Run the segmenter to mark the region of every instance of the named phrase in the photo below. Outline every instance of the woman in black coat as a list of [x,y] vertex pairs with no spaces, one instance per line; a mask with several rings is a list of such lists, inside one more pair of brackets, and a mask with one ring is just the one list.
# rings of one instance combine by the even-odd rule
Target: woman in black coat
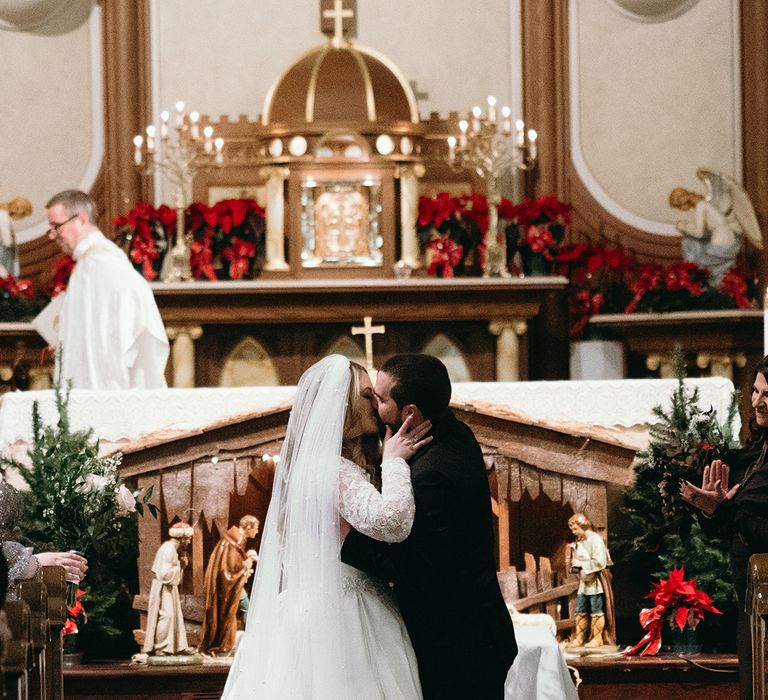
[[749,559],[752,554],[768,552],[768,439],[768,355],[757,365],[751,401],[754,414],[750,422],[750,439],[744,448],[727,453],[722,460],[715,460],[705,468],[701,489],[685,481],[681,488],[681,495],[684,500],[701,510],[705,516],[713,518],[730,540],[730,558],[732,579],[737,593],[739,607],[737,631],[737,650],[739,659],[740,699],[748,700],[752,699],[752,658],[749,616],[745,611],[745,604]]

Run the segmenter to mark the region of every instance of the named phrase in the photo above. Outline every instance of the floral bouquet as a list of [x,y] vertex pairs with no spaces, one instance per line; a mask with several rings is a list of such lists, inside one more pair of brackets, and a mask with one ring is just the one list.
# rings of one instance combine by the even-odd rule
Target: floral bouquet
[[684,581],[684,567],[674,567],[668,578],[652,584],[651,592],[645,597],[653,599],[653,607],[643,609],[640,613],[640,623],[646,633],[637,645],[623,652],[627,655],[652,655],[657,654],[661,646],[662,629],[665,623],[672,629],[683,631],[686,627],[694,631],[706,612],[721,614],[719,610],[712,605],[712,599],[704,592],[698,589],[695,579]]
[[625,310],[626,313],[639,312],[657,312],[745,308],[751,308],[752,304],[748,297],[749,289],[743,272],[738,268],[733,268],[724,275],[719,289],[710,285],[710,271],[691,262],[680,262],[667,267],[656,265],[647,265],[643,267],[631,288],[633,296]]
[[[34,403],[32,412],[33,446],[29,453],[31,466],[5,459],[2,463],[15,467],[30,487],[25,495],[24,532],[31,540],[47,544],[50,549],[82,553],[89,562],[86,591],[89,603],[88,636],[94,654],[106,652],[106,639],[119,637],[131,624],[119,617],[131,614],[129,582],[134,580],[138,543],[137,515],[143,515],[145,508],[155,517],[158,509],[151,501],[152,489],[131,491],[119,475],[120,453],[105,457],[100,456],[98,442],[92,439],[91,432],[70,430],[68,407],[69,389],[63,391],[58,380],[53,389],[59,418],[54,426],[43,425],[38,404]],[[68,589],[68,607],[77,609],[79,617],[78,598],[82,595],[74,582]],[[78,635],[78,645],[82,642],[83,633]]]
[[562,248],[557,254],[555,260],[555,271],[569,278],[568,299],[571,322],[571,336],[576,339],[583,334],[589,320],[594,314],[622,312],[632,297],[629,284],[637,267],[637,263],[634,257],[620,248],[581,244],[574,244]]
[[485,245],[484,241],[488,226],[488,207],[485,197],[478,193],[467,195],[454,196],[442,191],[434,197],[419,197],[417,233],[423,251],[427,258],[427,273],[432,276],[449,277],[456,275],[480,274],[483,266]]
[[506,229],[508,255],[512,255],[516,249],[522,257],[523,269],[526,274],[546,274],[550,272],[560,245],[564,239],[566,227],[570,223],[572,206],[557,199],[554,193],[533,199],[527,199],[516,206],[503,199],[498,208],[499,218],[510,222]]

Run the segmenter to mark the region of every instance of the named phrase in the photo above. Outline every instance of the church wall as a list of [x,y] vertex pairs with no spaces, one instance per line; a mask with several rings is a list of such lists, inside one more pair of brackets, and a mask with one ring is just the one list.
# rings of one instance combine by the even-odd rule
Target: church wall
[[572,0],[569,25],[571,85],[571,128],[571,154],[577,169],[589,188],[607,208],[629,223],[628,214],[670,224],[680,218],[680,212],[669,208],[667,197],[673,187],[684,186],[701,192],[702,186],[695,176],[696,168],[704,166],[730,174],[741,180],[741,134],[739,32],[739,17],[737,0],[700,0],[682,15],[662,22],[645,22],[618,12],[611,0]]
[[[186,101],[191,108],[216,117],[220,114],[255,116],[261,112],[268,89],[276,79],[300,54],[324,41],[319,29],[319,3],[315,0],[224,0],[214,3],[197,0],[152,0],[151,4],[157,109],[169,108],[178,98]],[[417,89],[430,94],[418,104],[423,118],[432,110],[446,115],[451,110],[469,111],[473,104],[483,103],[489,94],[497,95],[501,104],[513,98],[511,19],[517,0],[485,0],[479,13],[476,4],[460,0],[390,0],[385,4],[377,0],[358,0],[358,42],[388,56],[410,80],[417,80]]]
[[44,204],[54,192],[73,187],[91,189],[101,164],[103,150],[100,7],[90,0],[73,0],[66,3],[35,3],[36,9],[25,12],[0,2],[0,92],[4,97],[0,130],[0,202],[5,202],[16,196],[25,196],[33,202],[33,215],[17,225],[18,241],[23,242],[41,235],[47,227]]

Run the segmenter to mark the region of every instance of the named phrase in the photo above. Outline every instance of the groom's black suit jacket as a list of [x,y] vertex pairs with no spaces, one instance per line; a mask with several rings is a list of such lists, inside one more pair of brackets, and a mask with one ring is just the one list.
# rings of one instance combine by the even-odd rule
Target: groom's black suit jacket
[[352,530],[343,543],[341,559],[347,564],[394,583],[402,614],[416,653],[425,700],[502,698],[504,679],[517,653],[517,646],[510,617],[497,582],[490,494],[483,456],[472,431],[449,411],[441,420],[433,420],[433,440],[410,460],[416,512],[411,534],[403,543],[386,545]]

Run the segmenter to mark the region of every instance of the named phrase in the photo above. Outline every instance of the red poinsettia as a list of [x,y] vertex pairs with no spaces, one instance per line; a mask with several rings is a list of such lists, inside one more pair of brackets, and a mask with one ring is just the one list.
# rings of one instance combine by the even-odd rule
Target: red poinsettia
[[76,264],[74,260],[71,256],[66,256],[55,260],[53,267],[53,278],[51,292],[52,298],[66,290],[70,278]]
[[230,262],[229,271],[230,279],[237,280],[243,278],[247,272],[250,261],[255,252],[255,248],[254,244],[238,238],[232,238],[229,246],[225,248],[222,253],[222,258]]
[[463,253],[463,247],[457,244],[449,238],[434,240],[427,244],[427,248],[430,252],[430,260],[427,272],[432,276],[453,277],[454,273],[454,268],[461,260]]
[[32,299],[34,296],[34,289],[32,281],[28,279],[18,278],[10,275],[4,277],[0,277],[0,291],[3,297]]
[[499,206],[499,217],[510,221],[506,231],[509,243],[516,247],[523,259],[523,267],[534,260],[544,260],[544,266],[550,270],[563,240],[565,236],[565,227],[570,223],[572,206],[559,200],[552,194],[532,199],[527,199],[516,205],[503,201]]
[[[219,280],[219,274],[227,275],[231,279],[240,279],[253,274],[258,250],[263,239],[265,224],[265,210],[253,199],[227,199],[210,206],[201,202],[194,202],[185,209],[185,230],[192,238],[190,245],[190,265],[195,279]],[[135,267],[149,280],[157,278],[163,256],[168,250],[176,232],[177,211],[165,205],[154,208],[148,204],[139,202],[126,216],[115,219],[113,223],[131,234],[129,256]]]
[[752,304],[747,295],[747,285],[743,273],[735,268],[733,268],[724,274],[719,290],[725,295],[733,299],[739,309],[751,308]]
[[654,606],[641,611],[639,618],[642,626],[646,633],[637,645],[625,651],[625,655],[654,655],[660,650],[663,625],[666,621],[670,627],[676,627],[681,631],[687,626],[694,630],[703,618],[705,612],[722,614],[712,603],[712,599],[704,592],[697,588],[696,579],[684,581],[684,567],[674,568],[667,578],[653,584],[651,591],[646,597],[653,599]]
[[499,210],[499,215],[524,228],[534,225],[543,224],[552,224],[569,225],[571,217],[572,205],[562,202],[553,194],[541,196],[535,199],[527,199],[517,205],[503,206],[504,216]]
[[631,298],[629,285],[637,265],[634,257],[620,248],[580,243],[564,246],[555,256],[555,271],[569,278],[568,297],[571,325],[571,335],[576,338],[582,335],[591,317],[598,313],[622,312]]
[[418,211],[418,223],[419,227],[432,227],[439,229],[447,219],[457,216],[462,211],[462,205],[459,197],[453,196],[446,192],[440,192],[435,197],[431,198],[423,196],[419,198]]

